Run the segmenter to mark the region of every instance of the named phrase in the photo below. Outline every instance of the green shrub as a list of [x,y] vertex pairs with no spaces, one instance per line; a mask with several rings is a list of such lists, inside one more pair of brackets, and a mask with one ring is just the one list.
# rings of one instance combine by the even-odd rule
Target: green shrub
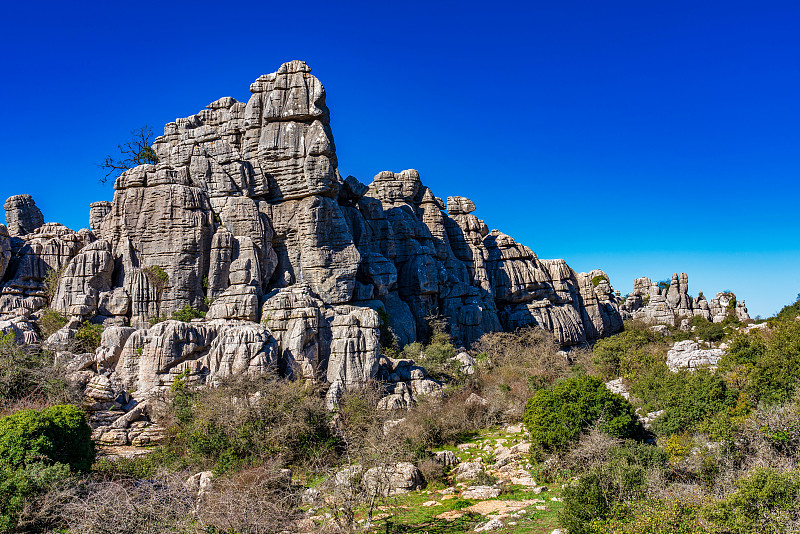
[[736,406],[738,392],[730,389],[721,377],[704,369],[699,369],[693,372],[686,370],[675,373],[668,373],[659,386],[662,396],[658,408],[665,412],[652,423],[653,430],[660,435],[667,435],[690,431],[711,416],[728,411]]
[[610,392],[600,379],[587,376],[560,381],[548,388],[537,391],[527,402],[524,417],[524,424],[531,434],[533,443],[542,451],[551,452],[565,446],[597,422],[602,431],[612,436],[626,438],[635,436],[640,428],[632,405],[621,396]]
[[423,366],[431,377],[437,379],[447,379],[457,366],[450,359],[455,356],[456,352],[449,335],[440,328],[434,325],[431,337],[427,345],[423,347],[421,354],[418,349],[421,346],[417,343],[413,343],[406,346],[403,351],[403,356],[416,359],[417,363]]
[[30,463],[45,461],[65,464],[75,471],[89,471],[95,456],[94,446],[91,440],[91,430],[85,419],[84,413],[77,407],[72,405],[57,405],[41,410],[23,410],[8,416],[0,418],[0,464],[16,469]]
[[329,454],[339,444],[329,424],[330,415],[325,408],[324,400],[313,390],[304,385],[301,381],[293,382],[272,377],[264,377],[253,380],[230,380],[211,390],[192,389],[182,378],[176,379],[171,388],[172,403],[171,412],[175,419],[175,436],[170,445],[171,449],[181,455],[188,456],[186,462],[209,466],[218,472],[225,472],[261,462],[271,458],[280,457],[287,463],[309,462]]
[[597,287],[600,283],[604,281],[608,281],[607,277],[603,275],[597,275],[591,279],[591,281],[594,287]]
[[597,341],[593,348],[593,363],[604,378],[609,379],[615,378],[620,376],[636,374],[641,368],[651,366],[652,361],[650,346],[658,342],[658,335],[646,328],[636,328],[629,324],[623,332]]
[[783,402],[791,398],[793,394],[797,389],[800,378],[800,321],[789,321],[777,324],[773,334],[766,339],[766,349],[756,361],[748,378],[747,390],[754,400],[771,404]]
[[565,487],[562,495],[563,507],[558,515],[559,523],[571,534],[593,534],[593,523],[609,519],[614,513],[619,503],[640,497],[645,480],[645,471],[639,466],[614,467],[610,464],[600,464],[580,476],[577,481]]
[[717,504],[709,508],[706,514],[707,518],[723,527],[726,533],[739,534],[758,532],[780,533],[794,531],[792,527],[797,528],[800,524],[800,470],[783,472],[769,468],[757,468],[745,477],[735,481],[736,491]]
[[720,323],[714,323],[701,316],[693,316],[690,322],[691,325],[695,327],[692,333],[694,336],[706,341],[715,342],[722,340],[726,334],[724,324]]
[[168,275],[164,269],[158,265],[154,265],[142,269],[142,271],[147,277],[150,282],[154,287],[162,289],[166,286],[169,278]]
[[189,305],[186,305],[181,309],[172,313],[171,319],[184,322],[189,322],[193,319],[204,318],[207,313],[196,309]]
[[676,499],[666,500],[646,499],[642,500],[619,503],[615,509],[614,517],[595,522],[592,526],[592,532],[598,534],[709,534],[721,532],[703,520],[701,514],[702,504],[694,500]]
[[799,315],[800,317],[800,295],[799,293],[797,300],[792,304],[783,307],[776,315],[775,319],[779,321],[792,321],[796,320]]
[[43,493],[56,483],[69,479],[71,473],[68,465],[61,463],[56,463],[52,465],[42,462],[32,462],[24,466],[15,469],[7,465],[0,465],[0,532],[15,532],[18,521],[26,505],[30,503],[36,496]]
[[99,324],[94,324],[89,322],[85,322],[80,325],[78,330],[76,331],[74,340],[76,345],[76,350],[79,350],[83,352],[94,352],[100,346],[103,330],[103,326]]
[[68,318],[59,312],[56,311],[51,308],[46,308],[38,323],[40,332],[43,339],[47,339],[51,335],[68,323]]

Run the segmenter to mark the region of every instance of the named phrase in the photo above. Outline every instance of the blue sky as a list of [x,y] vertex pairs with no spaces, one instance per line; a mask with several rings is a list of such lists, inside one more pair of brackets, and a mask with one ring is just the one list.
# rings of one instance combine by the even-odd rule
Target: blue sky
[[96,164],[135,128],[148,123],[158,132],[164,123],[194,113],[222,95],[247,100],[251,81],[293,58],[306,60],[326,87],[341,172],[367,183],[381,170],[419,169],[424,182],[440,197],[461,194],[476,202],[478,216],[532,248],[542,258],[563,257],[578,272],[602,267],[623,295],[631,290],[634,277],[668,278],[673,272],[688,272],[691,294],[732,290],[747,301],[752,315],[771,315],[800,292],[800,184],[800,2],[647,2],[597,1],[456,3],[240,2],[17,3],[5,7],[0,26],[3,80],[0,86],[5,121],[0,133],[0,198],[24,192],[32,194],[48,219],[77,229],[88,225],[88,203],[113,197],[112,187],[99,185]]

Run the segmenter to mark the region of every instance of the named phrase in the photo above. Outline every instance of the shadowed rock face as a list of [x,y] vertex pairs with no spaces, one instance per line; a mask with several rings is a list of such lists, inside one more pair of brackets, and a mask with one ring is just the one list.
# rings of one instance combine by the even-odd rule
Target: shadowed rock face
[[[0,231],[0,269],[4,282],[0,292],[0,315],[22,307],[30,314],[43,306],[46,269],[64,269],[52,306],[74,319],[91,319],[109,326],[138,328],[100,358],[128,386],[145,392],[168,384],[174,376],[187,371],[199,379],[263,372],[272,367],[290,376],[325,379],[332,383],[332,403],[337,393],[379,373],[379,310],[385,310],[389,325],[402,345],[427,337],[431,317],[443,325],[458,344],[468,345],[487,332],[537,325],[554,332],[564,346],[580,344],[617,331],[621,326],[617,297],[603,272],[576,273],[562,260],[540,260],[532,250],[479,220],[472,200],[453,195],[445,202],[424,185],[417,170],[381,171],[367,186],[354,177],[340,177],[324,88],[303,61],[292,61],[253,82],[247,103],[224,96],[195,115],[170,122],[152,146],[159,162],[127,170],[116,181],[113,201],[91,204],[90,228],[77,233],[58,225],[42,225],[42,218],[29,196],[11,197],[6,204],[9,232]],[[209,311],[205,319],[189,323],[167,322],[148,328],[151,317],[168,315],[187,306]],[[413,383],[412,389],[431,391],[436,387]],[[66,329],[57,339],[69,339]]]

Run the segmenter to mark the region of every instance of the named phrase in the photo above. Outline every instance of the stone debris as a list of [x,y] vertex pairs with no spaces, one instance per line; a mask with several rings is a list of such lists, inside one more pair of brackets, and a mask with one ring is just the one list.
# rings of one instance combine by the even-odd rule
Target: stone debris
[[630,398],[630,394],[622,378],[618,378],[605,383],[606,388],[613,393],[620,395],[627,400]]
[[462,462],[454,469],[455,481],[474,480],[484,473],[484,471],[480,461],[475,461],[473,462]]

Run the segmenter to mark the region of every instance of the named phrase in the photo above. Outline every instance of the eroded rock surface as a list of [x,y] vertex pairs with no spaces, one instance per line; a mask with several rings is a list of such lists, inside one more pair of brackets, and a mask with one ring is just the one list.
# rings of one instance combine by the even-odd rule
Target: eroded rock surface
[[25,194],[9,197],[5,202],[4,206],[6,217],[6,225],[8,230],[12,236],[22,236],[31,233],[44,224],[43,214],[36,205],[31,195]]
[[742,321],[749,321],[750,317],[744,300],[739,301],[734,293],[726,292],[717,293],[716,297],[708,301],[701,291],[696,298],[688,295],[688,277],[686,273],[674,273],[667,288],[666,281],[662,284],[651,282],[650,278],[644,277],[634,280],[634,291],[627,296],[621,307],[622,317],[641,320],[647,323],[679,326],[681,319],[699,316],[716,323],[724,321],[730,315]]
[[[211,385],[230,377],[276,373],[299,379],[329,382],[328,403],[334,407],[341,393],[377,376],[387,384],[382,409],[404,409],[421,397],[441,395],[442,386],[411,360],[393,360],[379,354],[382,325],[403,345],[427,338],[435,316],[457,344],[466,347],[488,332],[534,325],[553,331],[563,345],[580,345],[621,329],[620,303],[604,272],[576,273],[562,260],[543,260],[527,247],[476,217],[477,205],[467,197],[449,196],[445,202],[424,185],[417,170],[381,171],[369,181],[340,176],[324,87],[303,61],[292,61],[253,82],[247,103],[223,96],[196,114],[167,124],[152,146],[158,162],[128,169],[115,180],[113,200],[91,203],[88,228],[77,232],[55,223],[46,223],[30,195],[18,195],[5,202],[8,227],[0,226],[0,319],[4,328],[32,341],[46,305],[67,317],[67,324],[44,341],[75,367],[74,376],[96,405],[97,439],[109,443],[145,442],[158,436],[132,408],[177,379]],[[87,320],[105,326],[101,347],[93,354],[73,354],[76,332]],[[468,370],[475,362],[461,361]]]

